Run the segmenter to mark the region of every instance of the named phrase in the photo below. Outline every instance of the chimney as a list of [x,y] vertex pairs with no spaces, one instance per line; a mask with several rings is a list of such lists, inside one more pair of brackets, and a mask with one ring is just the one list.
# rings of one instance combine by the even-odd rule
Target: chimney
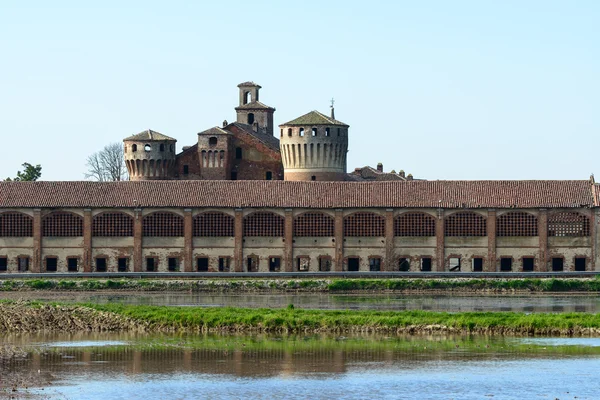
[[413,180],[413,176],[412,174],[408,174],[406,179],[409,181],[412,181]]
[[253,130],[256,132],[258,132],[259,127],[258,122],[254,122],[252,125]]
[[228,125],[228,121],[226,120],[224,120],[222,124],[222,127],[226,127]]
[[377,171],[379,172],[383,172],[383,165],[382,163],[378,163],[377,166]]

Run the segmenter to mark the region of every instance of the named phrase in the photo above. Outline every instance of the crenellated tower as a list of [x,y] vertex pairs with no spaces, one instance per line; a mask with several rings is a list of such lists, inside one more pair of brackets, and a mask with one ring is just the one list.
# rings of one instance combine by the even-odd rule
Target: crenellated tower
[[129,175],[130,181],[153,180],[165,180],[174,178],[175,171],[176,145],[176,139],[167,136],[149,129],[140,133],[124,139],[124,156]]

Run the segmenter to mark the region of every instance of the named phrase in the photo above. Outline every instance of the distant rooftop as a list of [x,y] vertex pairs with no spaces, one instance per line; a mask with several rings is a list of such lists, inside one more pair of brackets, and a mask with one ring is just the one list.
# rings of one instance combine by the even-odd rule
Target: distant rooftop
[[297,118],[279,126],[291,126],[298,125],[296,126],[309,125],[336,125],[340,126],[349,127],[349,125],[337,120],[330,117],[318,111],[314,110]]
[[126,138],[125,137],[124,141],[138,140],[139,141],[178,141],[175,139],[155,131],[149,129]]
[[238,87],[256,87],[261,88],[261,86],[252,81],[248,81],[239,84]]

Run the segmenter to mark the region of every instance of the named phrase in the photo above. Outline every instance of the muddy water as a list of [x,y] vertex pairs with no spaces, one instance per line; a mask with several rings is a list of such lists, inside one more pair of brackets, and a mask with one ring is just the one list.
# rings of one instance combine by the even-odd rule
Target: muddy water
[[505,311],[528,312],[600,312],[600,296],[591,294],[581,295],[505,295],[501,296],[493,295],[462,296],[456,295],[405,295],[391,294],[379,295],[375,294],[357,295],[309,294],[214,294],[188,293],[136,293],[60,292],[0,292],[0,299],[12,299],[25,298],[30,299],[81,302],[96,302],[101,303],[114,302],[132,304],[180,306],[190,306],[194,305],[210,307],[286,307],[289,303],[299,308],[320,309],[360,309],[393,310],[424,310],[457,312],[462,311]]
[[28,347],[31,353],[25,360],[12,362],[9,370],[40,377],[35,388],[19,389],[17,393],[64,399],[166,399],[227,398],[254,399],[408,398],[425,399],[598,399],[600,394],[597,378],[600,374],[600,339],[530,339],[449,337],[401,337],[355,336],[349,337],[297,336],[285,337],[249,336],[153,336],[82,334],[71,336],[5,336],[3,342]]

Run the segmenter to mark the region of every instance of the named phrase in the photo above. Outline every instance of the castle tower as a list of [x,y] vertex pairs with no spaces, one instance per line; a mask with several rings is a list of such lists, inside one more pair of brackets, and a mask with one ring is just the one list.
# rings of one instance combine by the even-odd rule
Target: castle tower
[[162,180],[173,179],[175,172],[175,149],[176,139],[167,136],[151,130],[147,130],[135,135],[131,136],[124,139],[124,156],[129,175],[130,181],[151,180]]
[[289,181],[340,181],[346,179],[346,155],[348,147],[348,125],[334,119],[332,106],[331,113],[331,118],[317,111],[312,111],[300,117],[279,126],[281,135],[280,146],[284,170],[284,180]]
[[214,127],[205,131],[198,133],[198,156],[200,167],[200,175],[201,179],[212,180],[226,180],[230,179],[232,158],[231,153],[233,133],[232,133],[218,127]]
[[262,87],[253,82],[245,82],[238,85],[239,91],[239,106],[235,108],[237,115],[237,122],[253,126],[256,130],[268,135],[273,135],[273,116],[275,109],[264,104],[259,101],[259,91]]

